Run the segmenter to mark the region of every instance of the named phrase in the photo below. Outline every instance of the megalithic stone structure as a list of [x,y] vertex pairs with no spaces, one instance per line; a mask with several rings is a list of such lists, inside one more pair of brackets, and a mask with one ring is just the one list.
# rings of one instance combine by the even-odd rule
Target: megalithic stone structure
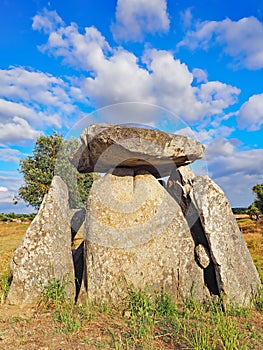
[[[191,294],[198,299],[206,299],[208,294],[213,295],[224,294],[227,300],[240,304],[247,304],[257,292],[260,282],[259,277],[226,198],[221,189],[208,178],[196,178],[187,165],[203,156],[204,147],[192,139],[178,135],[164,133],[157,130],[135,128],[128,126],[105,124],[98,124],[85,129],[81,135],[82,145],[71,160],[81,172],[97,171],[108,172],[104,177],[94,184],[87,205],[88,219],[86,224],[85,245],[85,259],[87,275],[87,291],[90,298],[106,298],[115,299],[122,295],[129,284],[139,288],[148,287],[154,289],[166,288],[175,297],[185,297]],[[153,177],[163,177],[171,174],[168,183],[168,193]]]
[[[85,209],[79,211],[68,209],[68,190],[61,178],[54,176],[49,193],[45,197],[38,214],[28,229],[12,260],[13,279],[7,300],[11,303],[20,305],[33,303],[39,301],[42,286],[46,285],[52,277],[64,282],[67,278],[67,295],[75,302],[81,289],[82,274],[88,298],[102,300],[117,301],[125,297],[129,288],[146,288],[150,291],[163,290],[170,293],[173,298],[183,300],[190,296],[203,302],[213,295],[224,295],[224,300],[240,305],[247,305],[256,294],[261,283],[258,274],[226,197],[221,189],[209,177],[196,177],[187,165],[203,156],[204,147],[199,143],[187,137],[166,133],[156,130],[109,124],[94,124],[84,130],[81,136],[82,145],[70,159],[80,172],[101,172],[106,174],[94,182],[87,203],[87,212],[84,242],[76,251],[71,252],[71,242],[84,219]],[[167,184],[157,179],[169,176]],[[75,290],[75,276],[77,281]]]

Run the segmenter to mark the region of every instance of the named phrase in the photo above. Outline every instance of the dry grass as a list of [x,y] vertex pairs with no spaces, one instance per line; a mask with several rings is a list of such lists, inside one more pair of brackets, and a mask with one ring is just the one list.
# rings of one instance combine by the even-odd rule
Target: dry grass
[[6,294],[6,289],[11,278],[10,273],[10,262],[12,258],[14,252],[20,243],[25,232],[29,225],[29,223],[12,223],[0,222],[0,260],[1,264],[0,275],[0,303],[1,305]]
[[256,222],[249,219],[249,216],[243,216],[243,218],[236,220],[243,234],[249,250],[260,275],[261,281],[263,281],[263,216]]
[[5,222],[1,222],[0,225],[0,254],[3,254],[12,252],[16,249],[25,233],[25,232],[29,225],[29,223],[15,223],[11,222],[9,223]]

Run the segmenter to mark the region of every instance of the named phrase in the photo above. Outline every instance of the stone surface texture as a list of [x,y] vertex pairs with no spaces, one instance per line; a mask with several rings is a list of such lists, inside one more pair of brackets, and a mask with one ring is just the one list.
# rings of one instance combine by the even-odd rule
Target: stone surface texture
[[68,191],[66,186],[60,177],[54,176],[49,192],[44,198],[38,213],[27,230],[23,238],[21,243],[15,252],[11,264],[11,268],[13,279],[7,298],[7,302],[18,305],[36,304],[40,299],[42,287],[48,284],[49,280],[55,278],[67,283],[66,291],[68,296],[73,299],[75,292],[74,269],[71,250],[71,228],[70,224],[72,213],[68,206]]
[[117,125],[104,123],[102,124],[94,124],[85,129],[81,135],[82,146],[80,148],[71,159],[72,163],[76,166],[79,171],[86,173],[95,171],[104,173],[117,166],[130,167],[136,169],[144,168],[157,177],[163,177],[169,175],[171,171],[175,166],[189,164],[195,160],[203,157],[204,146],[192,139],[184,136],[166,133],[158,130],[139,128],[129,126]]
[[194,177],[192,190],[190,196],[197,209],[198,209],[205,235],[207,239],[211,256],[215,269],[217,282],[220,292],[225,294],[228,301],[241,305],[246,305],[256,293],[260,283],[259,277],[243,237],[239,229],[229,203],[223,191],[211,179],[206,176]]
[[92,299],[98,299],[117,300],[127,294],[128,287],[142,288],[146,287],[155,290],[159,290],[163,288],[175,298],[185,298],[193,293],[196,299],[205,300],[208,296],[208,291],[204,284],[203,270],[195,260],[194,243],[188,226],[180,207],[159,182],[150,173],[134,174],[133,169],[117,169],[114,173],[109,173],[94,183],[87,204],[88,217],[86,222],[85,245],[86,281],[88,297]]

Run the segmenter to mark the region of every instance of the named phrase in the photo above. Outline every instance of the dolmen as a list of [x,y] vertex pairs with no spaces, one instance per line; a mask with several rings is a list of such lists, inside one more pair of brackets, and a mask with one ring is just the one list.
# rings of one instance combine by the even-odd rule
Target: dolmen
[[58,175],[54,177],[49,192],[45,197],[37,215],[28,229],[22,242],[15,252],[11,265],[13,279],[7,300],[13,304],[25,304],[37,302],[40,297],[42,287],[53,277],[67,282],[67,293],[70,298],[76,300],[75,280],[77,271],[80,284],[82,273],[84,290],[88,299],[118,302],[126,296],[130,288],[146,289],[150,292],[163,291],[168,293],[176,300],[184,300],[190,296],[199,301],[206,301],[213,296],[224,296],[224,300],[239,305],[248,305],[257,293],[260,283],[258,274],[224,192],[207,176],[195,176],[189,165],[204,156],[204,146],[189,137],[168,133],[153,129],[104,123],[91,125],[81,133],[81,147],[70,158],[73,165],[82,173],[96,172],[102,174],[93,184],[87,200],[84,240],[80,251],[72,255],[70,250],[73,217],[75,212],[68,205],[68,191],[62,179]]

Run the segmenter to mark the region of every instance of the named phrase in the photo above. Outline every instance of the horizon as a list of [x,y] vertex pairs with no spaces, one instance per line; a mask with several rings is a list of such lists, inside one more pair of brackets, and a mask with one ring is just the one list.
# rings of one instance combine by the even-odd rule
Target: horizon
[[13,198],[24,180],[18,170],[19,160],[31,154],[36,140],[41,134],[49,135],[55,130],[65,135],[79,135],[82,128],[94,122],[107,122],[144,125],[165,131],[193,137],[205,146],[205,157],[202,162],[196,163],[197,175],[208,174],[224,191],[232,208],[247,208],[256,198],[252,191],[253,186],[263,182],[263,82],[263,5],[260,0],[238,3],[214,0],[199,2],[190,0],[176,2],[169,0],[124,0],[114,1],[90,0],[87,4],[84,0],[55,1],[31,0],[23,3],[18,0],[11,0],[2,4],[0,16],[0,27],[3,34],[0,39],[1,60],[0,77],[0,212],[30,213],[35,211],[24,203],[13,205]]

